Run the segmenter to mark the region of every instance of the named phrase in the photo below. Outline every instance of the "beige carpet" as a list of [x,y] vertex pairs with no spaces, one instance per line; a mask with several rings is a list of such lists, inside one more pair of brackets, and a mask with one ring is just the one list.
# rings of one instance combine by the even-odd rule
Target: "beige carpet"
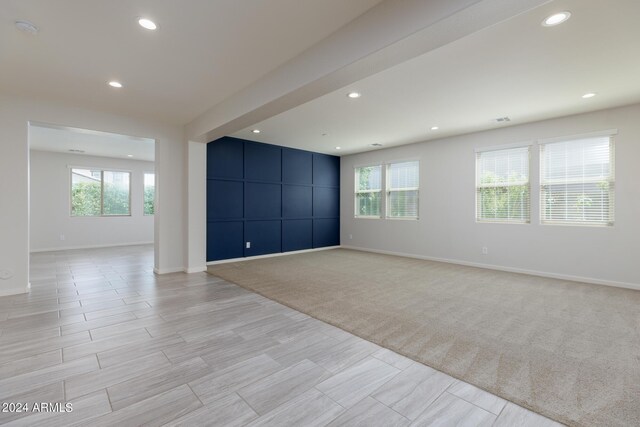
[[211,266],[208,271],[227,280],[442,371],[565,424],[579,426],[640,426],[640,291],[627,290],[406,258],[338,249],[326,251]]

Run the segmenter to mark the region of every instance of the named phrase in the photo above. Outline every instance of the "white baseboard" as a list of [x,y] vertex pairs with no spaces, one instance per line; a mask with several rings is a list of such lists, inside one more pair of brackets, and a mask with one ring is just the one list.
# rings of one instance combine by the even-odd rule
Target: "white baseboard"
[[598,279],[594,278],[531,270],[482,263],[470,262],[461,260],[440,258],[408,253],[380,250],[346,245],[342,245],[342,248],[374,253],[406,257],[410,258],[441,262],[488,269],[502,271],[517,273],[563,280],[593,284],[637,290],[640,290],[640,284]]
[[154,273],[159,275],[175,273],[180,272],[184,272],[184,268],[183,267],[180,267],[176,268],[172,268],[162,269],[154,268],[153,271]]
[[322,251],[325,250],[336,249],[342,247],[339,245],[337,246],[333,246],[318,248],[302,250],[269,254],[247,257],[238,258],[207,262],[207,265],[213,265],[229,263],[246,261],[258,259],[276,257],[290,255],[305,253]]
[[97,245],[75,246],[60,247],[39,249],[34,249],[30,250],[30,253],[50,252],[55,251],[73,250],[86,249],[94,249],[103,248],[131,246],[148,245],[154,244],[154,241],[140,242],[123,243],[113,244]]
[[30,285],[29,283],[27,287],[21,288],[0,289],[0,297],[15,295],[18,295],[28,293],[30,290]]
[[203,272],[207,270],[206,264],[205,266],[197,267],[185,268],[182,270],[186,273],[190,274],[194,273]]

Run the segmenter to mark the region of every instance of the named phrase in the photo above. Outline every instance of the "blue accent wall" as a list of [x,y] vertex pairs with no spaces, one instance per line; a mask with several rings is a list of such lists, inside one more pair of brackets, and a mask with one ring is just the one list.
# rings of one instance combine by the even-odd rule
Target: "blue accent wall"
[[[340,161],[338,157],[229,137],[225,137],[207,144],[207,261],[212,261],[339,245]],[[250,248],[246,248],[246,242],[250,242]]]

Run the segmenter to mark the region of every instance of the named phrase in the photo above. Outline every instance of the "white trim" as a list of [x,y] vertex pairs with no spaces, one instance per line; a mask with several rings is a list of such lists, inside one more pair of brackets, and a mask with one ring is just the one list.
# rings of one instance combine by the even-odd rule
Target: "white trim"
[[577,276],[517,268],[465,261],[454,259],[450,259],[426,256],[414,254],[365,248],[353,246],[342,245],[342,249],[349,249],[368,252],[405,257],[461,265],[501,271],[517,273],[549,278],[578,282],[599,285],[637,290],[640,290],[640,284],[606,280]]
[[618,129],[608,129],[610,130],[597,131],[586,133],[570,135],[558,137],[546,138],[542,138],[537,140],[539,145],[543,145],[556,142],[561,142],[573,140],[592,138],[601,137],[611,137],[618,134]]
[[[108,168],[104,167],[91,167],[83,166],[67,165],[68,169],[74,169],[93,170],[100,170],[101,172],[105,171],[112,172],[124,172],[133,173],[133,171],[129,169]],[[118,158],[116,159],[122,160],[126,160],[128,159]]]
[[529,147],[529,148],[533,146],[535,141],[531,140],[527,141],[491,146],[475,148],[474,150],[476,153],[480,153],[490,151],[496,151],[512,149]]
[[203,272],[207,270],[206,264],[205,266],[198,267],[184,268],[183,271],[188,274]]
[[121,243],[114,244],[96,245],[77,246],[61,247],[40,249],[30,250],[30,253],[48,252],[55,251],[73,250],[84,249],[94,249],[127,246],[151,245],[155,243],[152,241],[147,241],[143,242]]
[[254,256],[250,257],[246,257],[207,262],[207,265],[215,265],[236,262],[248,261],[258,259],[269,258],[283,256],[298,254],[328,250],[333,249],[342,248],[338,244],[337,246],[333,246],[318,248],[302,250],[285,252]]
[[162,269],[154,268],[153,271],[155,274],[160,275],[168,274],[173,273],[178,273],[178,272],[182,273],[184,272],[184,268],[180,267],[178,268],[174,268]]

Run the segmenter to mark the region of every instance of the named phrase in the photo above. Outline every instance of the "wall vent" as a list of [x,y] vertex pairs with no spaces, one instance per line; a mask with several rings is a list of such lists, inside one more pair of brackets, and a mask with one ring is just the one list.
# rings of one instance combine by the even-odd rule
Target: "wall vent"
[[369,144],[374,147],[380,147],[384,145],[380,143],[371,143],[373,144]]
[[76,149],[70,149],[67,151],[74,153],[85,153],[85,151],[84,150]]
[[506,122],[510,122],[512,120],[509,117],[505,116],[506,117],[501,117],[494,119],[495,122],[500,123]]

